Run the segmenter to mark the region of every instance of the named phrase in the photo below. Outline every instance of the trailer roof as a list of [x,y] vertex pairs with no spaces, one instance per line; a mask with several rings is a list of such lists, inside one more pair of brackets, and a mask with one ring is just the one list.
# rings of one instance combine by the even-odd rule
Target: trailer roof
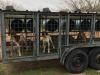
[[27,11],[29,10],[23,11],[14,11],[4,10],[0,10],[1,11],[8,14],[18,14],[22,15],[20,14],[24,15],[25,14],[26,15],[38,13],[44,15],[46,14],[51,15],[49,14],[54,15],[60,15],[58,14],[65,15],[67,14],[72,15],[76,15],[74,16],[80,15],[78,16],[85,15],[94,15],[92,14],[100,15],[100,12],[63,12],[65,11],[57,12],[49,12],[37,11]]

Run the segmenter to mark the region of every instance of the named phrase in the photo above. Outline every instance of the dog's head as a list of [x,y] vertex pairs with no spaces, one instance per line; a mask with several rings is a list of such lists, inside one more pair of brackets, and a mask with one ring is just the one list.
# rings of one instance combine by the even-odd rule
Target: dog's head
[[45,36],[49,34],[46,32],[42,32],[42,36]]

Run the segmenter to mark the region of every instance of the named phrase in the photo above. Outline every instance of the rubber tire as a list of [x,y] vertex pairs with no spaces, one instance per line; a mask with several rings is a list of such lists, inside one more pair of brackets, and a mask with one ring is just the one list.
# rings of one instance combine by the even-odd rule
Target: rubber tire
[[[73,73],[81,73],[82,72],[87,68],[88,64],[88,56],[84,51],[77,49],[76,49],[72,51],[67,55],[69,56],[66,56],[65,65],[66,69],[70,72]],[[78,54],[82,55],[82,59],[81,57],[83,65],[82,63],[81,66],[82,67],[73,67],[72,60],[73,57],[77,55],[80,55]],[[83,60],[83,58],[84,58],[84,59]]]
[[[89,65],[92,69],[93,68],[97,70],[100,70],[100,63],[98,63],[97,64],[96,58],[98,54],[100,55],[100,48],[94,48],[96,49],[92,49],[89,54]],[[100,57],[99,58],[99,62],[100,62]]]

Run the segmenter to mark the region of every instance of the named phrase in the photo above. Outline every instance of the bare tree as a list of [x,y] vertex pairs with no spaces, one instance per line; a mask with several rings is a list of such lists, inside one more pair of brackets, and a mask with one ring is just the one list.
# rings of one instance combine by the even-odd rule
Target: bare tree
[[0,9],[4,9],[5,7],[4,8],[5,4],[3,0],[0,0]]
[[79,9],[83,12],[100,12],[100,0],[93,0],[95,1],[91,0],[72,0],[68,1],[70,0],[65,0],[66,4],[66,6],[67,4],[70,11],[74,11],[78,9]]

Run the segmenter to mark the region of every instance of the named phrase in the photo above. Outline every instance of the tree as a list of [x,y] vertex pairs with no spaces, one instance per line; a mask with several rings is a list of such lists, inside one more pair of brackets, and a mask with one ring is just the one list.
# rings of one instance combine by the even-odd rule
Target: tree
[[0,9],[4,9],[5,8],[5,4],[3,0],[0,0]]
[[93,0],[95,1],[91,0],[72,0],[68,1],[70,0],[65,0],[66,4],[67,4],[70,11],[74,11],[78,9],[79,9],[83,12],[100,12],[100,0]]

